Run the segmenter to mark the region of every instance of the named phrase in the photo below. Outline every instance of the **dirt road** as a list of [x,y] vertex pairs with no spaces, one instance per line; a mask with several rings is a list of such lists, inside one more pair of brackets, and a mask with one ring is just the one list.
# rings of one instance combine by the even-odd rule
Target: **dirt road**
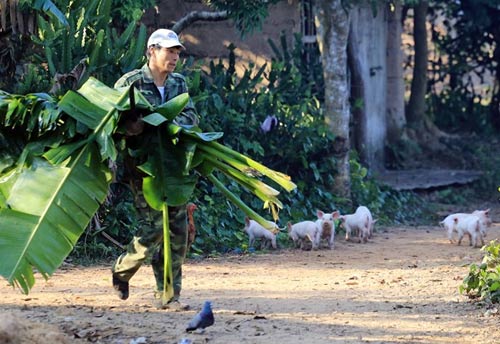
[[[480,308],[458,292],[458,287],[467,273],[469,264],[481,260],[483,253],[466,245],[458,246],[449,243],[443,230],[438,227],[393,227],[378,229],[374,238],[367,244],[347,243],[338,236],[334,250],[323,249],[319,251],[281,250],[267,254],[232,256],[187,263],[184,269],[183,300],[194,308],[186,312],[159,311],[151,306],[153,281],[150,266],[144,266],[131,281],[131,297],[125,301],[119,300],[112,292],[110,266],[84,267],[67,266],[59,271],[47,282],[39,277],[32,292],[26,296],[8,286],[5,280],[0,281],[0,308],[5,329],[14,324],[4,324],[11,317],[28,320],[24,328],[15,330],[18,334],[38,327],[46,334],[29,337],[31,342],[58,343],[54,338],[47,342],[47,333],[52,331],[66,333],[67,343],[179,343],[184,337],[195,343],[278,343],[283,344],[308,343],[500,343],[500,314]],[[185,334],[185,326],[205,300],[212,300],[216,323],[202,334]],[[488,240],[500,238],[500,223],[489,229]],[[52,325],[48,330],[43,323]]]

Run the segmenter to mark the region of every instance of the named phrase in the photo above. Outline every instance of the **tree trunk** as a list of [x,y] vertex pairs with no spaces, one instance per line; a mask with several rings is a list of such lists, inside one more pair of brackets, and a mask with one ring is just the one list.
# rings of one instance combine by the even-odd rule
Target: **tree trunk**
[[496,129],[500,131],[500,29],[497,28],[494,33],[494,37],[496,45],[494,51],[494,58],[496,62],[494,85],[492,93],[492,98],[490,106],[490,110],[491,122]]
[[384,149],[386,137],[387,87],[387,57],[387,25],[386,10],[384,5],[379,5],[375,12],[372,6],[364,4],[351,9],[351,19],[349,43],[349,61],[352,73],[351,88],[353,102],[358,105],[354,107],[353,112],[354,126],[353,131],[357,149],[363,162],[372,170],[381,171],[384,167]]
[[350,112],[349,101],[349,85],[347,73],[347,44],[349,32],[349,14],[343,6],[341,0],[317,0],[315,6],[315,19],[318,42],[322,60],[325,85],[325,115],[327,123],[335,137],[334,154],[336,173],[334,179],[333,191],[337,196],[344,197],[347,201],[351,200],[350,181],[349,152],[350,148],[349,127]]
[[428,1],[421,1],[414,7],[414,27],[413,31],[414,35],[414,63],[413,78],[411,84],[411,93],[407,111],[407,119],[409,124],[414,130],[418,131],[424,129],[424,118],[426,109],[425,98],[427,87],[427,75],[428,53],[427,41],[426,18],[428,6]]
[[396,1],[393,8],[389,8],[388,12],[387,49],[387,94],[386,98],[387,106],[387,139],[388,143],[393,144],[397,142],[400,138],[403,130],[406,124],[404,95],[405,89],[404,85],[403,68],[402,33],[402,2]]
[[447,135],[439,130],[431,120],[427,117],[426,111],[427,76],[428,54],[426,20],[428,5],[428,1],[421,1],[414,7],[414,61],[413,78],[411,84],[411,94],[406,113],[407,117],[408,128],[407,133],[409,138],[416,142],[421,146],[432,151],[437,151],[443,149],[443,145],[439,142],[439,138]]

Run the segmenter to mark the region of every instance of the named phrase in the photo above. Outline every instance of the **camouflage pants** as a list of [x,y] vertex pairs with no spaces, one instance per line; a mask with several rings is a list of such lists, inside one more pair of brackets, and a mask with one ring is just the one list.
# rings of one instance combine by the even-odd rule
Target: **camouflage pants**
[[[127,245],[127,251],[118,258],[112,268],[113,275],[124,281],[129,281],[141,266],[147,257],[152,256],[152,266],[156,282],[157,291],[163,291],[163,266],[164,262],[162,213],[149,208],[141,212],[145,218],[147,224],[142,227],[140,236],[135,236],[131,242]],[[182,265],[185,259],[187,247],[187,227],[186,206],[169,207],[169,222],[172,265],[174,294],[174,300],[179,297],[182,285]]]

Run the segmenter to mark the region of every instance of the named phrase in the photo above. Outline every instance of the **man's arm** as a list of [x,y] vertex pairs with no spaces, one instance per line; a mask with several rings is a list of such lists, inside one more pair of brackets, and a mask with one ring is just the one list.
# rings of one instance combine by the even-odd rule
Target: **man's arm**
[[[142,133],[144,129],[144,122],[142,121],[142,117],[138,116],[133,116],[127,115],[129,116],[124,116],[125,134],[127,136],[133,136],[138,135]],[[131,85],[136,81],[141,78],[139,73],[128,73],[124,75],[119,79],[115,82],[114,89],[118,88]]]

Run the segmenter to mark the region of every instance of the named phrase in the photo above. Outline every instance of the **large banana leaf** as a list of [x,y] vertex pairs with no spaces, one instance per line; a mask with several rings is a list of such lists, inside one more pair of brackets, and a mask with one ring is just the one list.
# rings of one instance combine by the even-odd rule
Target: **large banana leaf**
[[[113,151],[103,148],[101,137],[103,132],[110,132],[109,123],[115,123],[118,111],[115,107],[105,107],[91,106],[86,98],[76,96],[71,92],[59,102],[59,107],[78,120],[94,129],[90,136],[81,140],[51,149],[43,155],[47,160],[28,166],[23,164],[0,177],[0,191],[2,195],[0,205],[0,254],[1,258],[0,275],[5,276],[10,283],[18,286],[27,294],[34,284],[33,268],[35,268],[46,278],[54,272],[71,251],[108,192],[111,175],[106,164],[101,161],[113,155]],[[128,94],[124,93],[116,99],[117,94],[113,91],[110,97],[118,107],[128,101]],[[106,98],[106,92],[101,92],[101,99]],[[98,141],[101,147],[99,155]]]
[[95,144],[91,143],[70,159],[66,166],[54,166],[47,164],[32,168],[23,169],[0,181],[1,184],[9,184],[9,178],[16,178],[15,184],[8,186],[7,207],[0,209],[0,249],[2,260],[0,267],[0,274],[6,277],[9,283],[18,285],[26,294],[34,284],[33,266],[46,278],[54,272],[71,251],[85,228],[107,194],[110,174],[100,160]]

